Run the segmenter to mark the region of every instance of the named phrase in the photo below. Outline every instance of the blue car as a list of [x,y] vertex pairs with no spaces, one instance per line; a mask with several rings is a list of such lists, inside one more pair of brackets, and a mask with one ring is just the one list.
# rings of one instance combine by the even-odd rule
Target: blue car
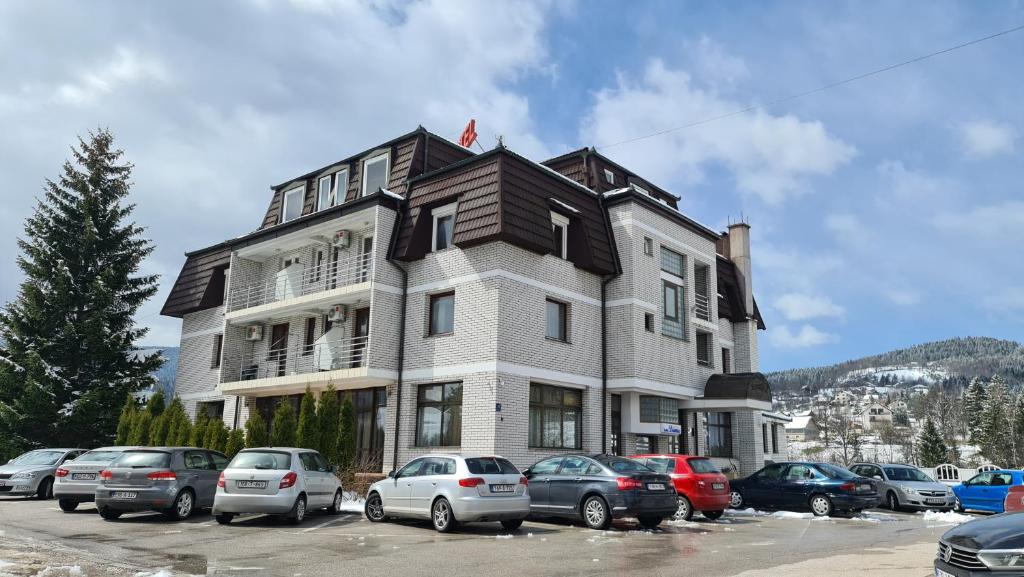
[[730,507],[759,506],[781,510],[809,509],[817,516],[828,516],[837,511],[857,512],[878,506],[882,499],[873,480],[855,474],[846,469],[827,463],[806,462],[773,463],[746,478],[731,481]]
[[1000,513],[1004,512],[1004,502],[1010,486],[1024,485],[1024,472],[1017,470],[996,470],[980,473],[962,483],[952,488],[956,498],[955,507],[957,511],[974,510]]

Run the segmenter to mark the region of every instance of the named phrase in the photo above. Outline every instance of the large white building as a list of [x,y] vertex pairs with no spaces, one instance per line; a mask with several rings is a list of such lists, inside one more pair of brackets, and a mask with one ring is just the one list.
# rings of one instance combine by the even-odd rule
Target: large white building
[[177,392],[191,412],[205,411],[238,428],[255,409],[269,417],[278,402],[296,403],[307,385],[318,394],[330,385],[356,402],[360,451],[367,470],[385,471],[421,453],[458,450],[501,453],[522,466],[558,453],[686,452],[712,456],[742,475],[786,454],[782,425],[771,413],[771,389],[758,370],[758,328],[764,328],[752,292],[749,226],[739,223],[720,233],[687,218],[675,208],[678,198],[588,148],[537,164],[501,146],[478,155],[421,129],[274,187],[262,226],[252,233],[189,254],[162,312],[183,319]]

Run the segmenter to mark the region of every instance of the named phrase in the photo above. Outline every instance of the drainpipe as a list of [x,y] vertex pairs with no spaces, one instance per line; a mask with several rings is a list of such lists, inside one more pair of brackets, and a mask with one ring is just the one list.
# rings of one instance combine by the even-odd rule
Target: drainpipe
[[403,222],[408,201],[404,198],[399,204],[397,217],[390,241],[387,256],[387,261],[398,270],[402,277],[402,286],[400,310],[401,312],[399,321],[397,370],[395,404],[395,414],[392,469],[397,470],[398,460],[401,413],[402,387],[403,383],[406,318],[408,279],[407,269],[392,258],[397,240]]

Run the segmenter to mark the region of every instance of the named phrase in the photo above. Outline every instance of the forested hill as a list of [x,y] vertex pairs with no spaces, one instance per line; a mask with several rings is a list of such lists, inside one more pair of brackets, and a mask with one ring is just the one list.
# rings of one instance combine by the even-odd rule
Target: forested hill
[[1024,385],[1024,345],[1017,342],[984,337],[965,337],[932,342],[827,366],[810,368],[792,369],[766,374],[775,391],[797,391],[804,388],[815,390],[825,387],[841,387],[868,384],[933,383],[956,377],[962,382],[976,376],[989,377],[999,374],[1012,386]]

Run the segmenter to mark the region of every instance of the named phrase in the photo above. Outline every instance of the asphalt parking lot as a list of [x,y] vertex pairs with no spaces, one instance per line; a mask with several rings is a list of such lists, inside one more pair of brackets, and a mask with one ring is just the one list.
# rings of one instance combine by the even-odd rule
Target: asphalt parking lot
[[0,498],[0,575],[80,576],[129,575],[137,577],[179,575],[239,575],[295,577],[351,575],[474,575],[532,577],[560,575],[659,576],[697,575],[746,577],[818,575],[929,576],[937,538],[952,525],[949,521],[926,519],[922,514],[870,511],[856,518],[812,519],[805,515],[732,512],[719,521],[665,522],[658,531],[642,531],[633,522],[618,522],[610,531],[594,531],[564,522],[527,521],[519,531],[509,533],[496,524],[464,525],[453,535],[436,534],[426,522],[395,521],[373,525],[356,512],[332,516],[312,514],[298,527],[263,516],[239,518],[231,526],[221,527],[205,512],[178,524],[155,514],[132,514],[116,522],[103,521],[87,503],[71,514],[61,512],[54,501]]

